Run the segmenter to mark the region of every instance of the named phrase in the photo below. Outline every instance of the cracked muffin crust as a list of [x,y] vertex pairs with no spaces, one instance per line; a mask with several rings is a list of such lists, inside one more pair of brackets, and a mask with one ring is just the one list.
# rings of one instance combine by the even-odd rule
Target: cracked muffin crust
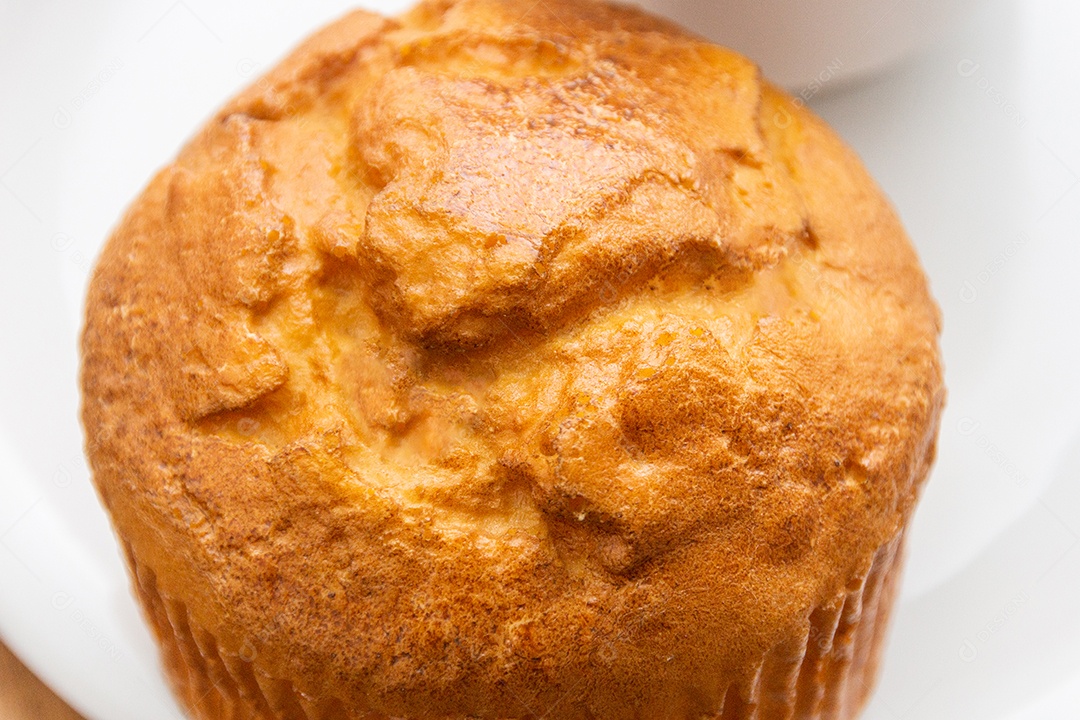
[[893,211],[855,157],[820,121],[762,80],[750,61],[634,9],[576,0],[432,0],[393,20],[358,10],[321,31],[218,113],[142,193],[106,245],[90,286],[83,342],[83,416],[95,482],[113,519],[174,687],[197,718],[852,718],[868,693],[896,578],[902,535],[931,462],[943,395],[937,340],[940,322],[920,266]]

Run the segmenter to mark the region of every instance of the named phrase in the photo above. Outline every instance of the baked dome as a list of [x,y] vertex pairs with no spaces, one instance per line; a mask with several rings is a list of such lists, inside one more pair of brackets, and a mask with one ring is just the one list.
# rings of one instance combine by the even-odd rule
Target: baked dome
[[575,0],[427,2],[395,20],[357,10],[308,39],[275,69],[226,105],[150,183],[109,240],[90,284],[83,344],[83,416],[94,479],[118,531],[173,684],[196,717],[602,718],[813,717],[824,709],[849,718],[865,699],[893,589],[902,535],[932,459],[943,394],[937,339],[940,320],[919,264],[894,212],[852,152],[818,119],[762,79],[751,61],[631,8]]

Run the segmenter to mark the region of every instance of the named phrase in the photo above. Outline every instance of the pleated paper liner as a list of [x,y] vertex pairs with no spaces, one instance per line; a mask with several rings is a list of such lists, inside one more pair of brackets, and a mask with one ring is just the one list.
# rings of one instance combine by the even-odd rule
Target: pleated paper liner
[[[868,570],[851,581],[845,591],[812,611],[807,633],[776,646],[765,655],[749,688],[732,685],[727,691],[722,708],[708,720],[847,720],[856,717],[869,697],[876,678],[886,628],[897,588],[902,561],[903,531],[877,551]],[[138,562],[126,547],[135,587],[146,614],[160,642],[166,673],[182,703],[197,720],[383,720],[383,715],[349,709],[338,699],[313,700],[299,692],[290,681],[271,678],[256,670],[250,658],[222,651],[215,637],[195,624],[184,604],[161,596],[153,572]]]

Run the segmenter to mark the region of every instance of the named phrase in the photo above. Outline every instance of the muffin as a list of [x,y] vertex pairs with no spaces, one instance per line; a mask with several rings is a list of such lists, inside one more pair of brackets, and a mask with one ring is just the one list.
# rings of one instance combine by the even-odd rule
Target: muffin
[[932,460],[943,391],[937,339],[940,322],[923,273],[894,211],[851,151],[816,117],[764,80],[751,61],[633,8],[576,0],[435,0],[394,19],[356,11],[316,34],[213,117],[136,199],[103,250],[89,287],[82,345],[83,417],[94,481],[111,517],[172,686],[193,718],[321,719],[852,718],[873,685],[897,583],[905,531]]

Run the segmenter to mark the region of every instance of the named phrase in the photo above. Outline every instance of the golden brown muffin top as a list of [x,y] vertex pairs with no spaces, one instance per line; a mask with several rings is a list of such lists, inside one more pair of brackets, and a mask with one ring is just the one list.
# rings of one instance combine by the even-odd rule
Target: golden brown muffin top
[[931,459],[942,390],[936,339],[940,325],[921,270],[893,211],[851,152],[818,120],[764,82],[751,62],[633,9],[572,0],[427,2],[396,20],[356,11],[315,35],[216,115],[147,188],[110,239],[91,284],[84,341],[84,416],[95,479],[126,545],[228,650],[253,656],[259,672],[293,682],[301,692],[396,716],[557,717],[680,717],[707,711],[762,653],[867,566],[874,551],[905,524]]

